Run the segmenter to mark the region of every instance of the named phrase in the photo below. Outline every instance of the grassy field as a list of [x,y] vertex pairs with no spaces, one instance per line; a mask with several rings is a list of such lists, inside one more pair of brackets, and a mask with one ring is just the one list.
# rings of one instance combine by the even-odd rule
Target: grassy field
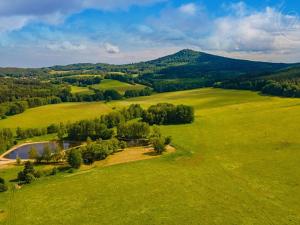
[[67,103],[52,105],[48,105],[40,107],[29,109],[24,112],[24,113],[9,117],[6,119],[0,121],[0,128],[18,128],[16,127],[29,128],[31,127],[36,128],[41,127],[41,128],[54,123],[57,124],[61,122],[65,122],[70,121],[70,122],[88,118],[95,118],[112,110],[110,105],[108,105],[102,102],[93,102],[91,103]]
[[[118,102],[112,102],[107,105],[98,103],[96,107],[104,107],[103,111],[133,103],[139,103],[145,106],[159,102],[184,103],[195,107],[196,120],[192,125],[169,126],[161,127],[165,135],[172,135],[174,144],[177,149],[175,153],[160,158],[102,168],[96,168],[84,173],[76,173],[71,176],[63,174],[53,177],[44,178],[17,191],[0,194],[0,219],[5,224],[103,224],[126,224],[130,225],[151,224],[189,225],[194,224],[208,225],[212,224],[233,225],[274,224],[279,225],[286,224],[293,225],[300,224],[300,136],[299,132],[300,116],[300,99],[293,99],[261,96],[254,92],[211,89],[199,89],[189,91],[168,93]],[[13,179],[18,169],[18,167],[0,171],[0,176]],[[62,119],[69,119],[67,115],[75,110],[66,104],[59,107],[68,106]],[[31,116],[36,116],[42,107],[31,110]],[[94,104],[73,104],[83,109]],[[21,117],[29,119],[24,113]],[[83,117],[93,116],[86,113]],[[41,122],[45,124],[44,119],[40,118]],[[39,124],[35,119],[34,124]]]
[[110,89],[114,89],[118,91],[123,94],[126,90],[139,90],[145,88],[145,86],[138,84],[133,85],[123,82],[122,82],[115,80],[105,79],[99,84],[98,84],[90,86],[96,89],[105,90]]
[[71,93],[76,94],[78,93],[83,94],[93,94],[93,91],[91,90],[87,87],[83,87],[73,86],[72,84],[71,89]]

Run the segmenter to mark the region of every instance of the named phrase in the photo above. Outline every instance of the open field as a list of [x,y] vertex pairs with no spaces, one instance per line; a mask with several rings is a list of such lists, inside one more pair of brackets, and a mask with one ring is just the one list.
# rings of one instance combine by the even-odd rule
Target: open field
[[71,88],[71,93],[76,94],[80,93],[81,94],[93,94],[93,91],[91,90],[87,87],[80,87],[72,85]]
[[138,84],[136,84],[134,85],[123,82],[121,82],[116,80],[104,79],[100,84],[92,85],[90,86],[96,89],[105,90],[110,89],[114,89],[118,91],[123,94],[126,90],[139,90],[145,88],[145,86]]
[[28,109],[24,113],[9,117],[4,120],[0,120],[0,128],[15,128],[19,127],[26,128],[31,128],[45,127],[50,124],[71,121],[77,121],[82,119],[91,118],[95,118],[112,110],[109,105],[102,102],[95,102],[89,103],[83,102],[81,103],[67,103],[52,105],[48,105],[40,107]]
[[[118,108],[133,103],[139,103],[146,106],[160,102],[191,105],[195,107],[196,121],[191,125],[162,126],[163,134],[172,136],[176,152],[159,158],[93,169],[89,172],[67,177],[61,175],[44,178],[19,190],[0,194],[0,223],[7,224],[103,224],[127,224],[131,225],[150,224],[199,224],[203,225],[218,224],[226,225],[239,224],[276,224],[280,225],[284,224],[295,225],[300,224],[300,136],[299,132],[300,116],[300,99],[295,99],[261,96],[255,92],[212,89],[198,89],[188,91],[158,94],[153,96],[108,103],[75,103],[46,106],[28,110],[22,114],[0,121],[0,127],[33,126],[45,126],[51,122],[91,118],[109,111],[114,107]],[[7,178],[14,178],[19,168],[0,170],[0,176]]]

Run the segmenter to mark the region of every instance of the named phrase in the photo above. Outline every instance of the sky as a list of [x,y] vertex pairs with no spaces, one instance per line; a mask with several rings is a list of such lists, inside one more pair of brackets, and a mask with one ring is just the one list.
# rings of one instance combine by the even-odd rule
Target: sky
[[293,0],[251,0],[240,1],[216,0],[104,0],[0,0],[0,67],[40,67],[85,62],[95,63],[99,62],[119,64],[143,61],[174,53],[187,48],[230,57],[273,62],[300,62],[300,2]]

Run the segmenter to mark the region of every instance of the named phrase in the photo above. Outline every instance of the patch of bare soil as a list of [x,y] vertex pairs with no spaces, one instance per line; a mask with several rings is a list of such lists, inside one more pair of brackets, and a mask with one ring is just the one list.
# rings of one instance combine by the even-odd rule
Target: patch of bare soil
[[[161,155],[155,153],[155,152],[152,147],[135,147],[131,148],[128,148],[123,151],[115,153],[116,154],[111,155],[105,160],[97,162],[96,166],[102,166],[104,167],[113,165],[118,164],[126,163],[136,161],[146,160],[148,159],[160,157]],[[171,146],[167,146],[165,151],[164,154],[168,154],[174,152],[175,152],[175,148]]]

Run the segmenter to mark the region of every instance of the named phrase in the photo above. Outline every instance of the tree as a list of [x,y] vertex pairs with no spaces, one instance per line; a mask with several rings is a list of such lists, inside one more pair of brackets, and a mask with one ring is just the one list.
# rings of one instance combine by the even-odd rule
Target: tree
[[29,159],[35,160],[38,161],[39,155],[37,149],[35,147],[31,147],[31,148],[28,153]]
[[71,149],[68,155],[68,159],[67,160],[69,164],[72,168],[79,169],[81,165],[82,161],[82,155],[80,150],[76,149],[72,149],[72,151]]
[[26,161],[28,162],[25,162],[24,169],[18,173],[18,180],[25,183],[30,183],[38,177],[38,176],[34,168],[32,163],[30,161]]
[[51,158],[54,162],[58,162],[62,160],[64,157],[64,152],[58,145],[54,150],[51,156]]
[[18,166],[21,165],[22,161],[20,157],[18,155],[16,158],[16,163]]
[[44,148],[42,155],[42,160],[45,160],[47,162],[51,161],[52,152],[51,152],[49,144],[48,146],[47,144]]
[[118,126],[117,133],[118,133],[118,137],[128,139],[137,139],[146,138],[148,137],[150,132],[150,128],[149,124],[142,122],[128,122]]

